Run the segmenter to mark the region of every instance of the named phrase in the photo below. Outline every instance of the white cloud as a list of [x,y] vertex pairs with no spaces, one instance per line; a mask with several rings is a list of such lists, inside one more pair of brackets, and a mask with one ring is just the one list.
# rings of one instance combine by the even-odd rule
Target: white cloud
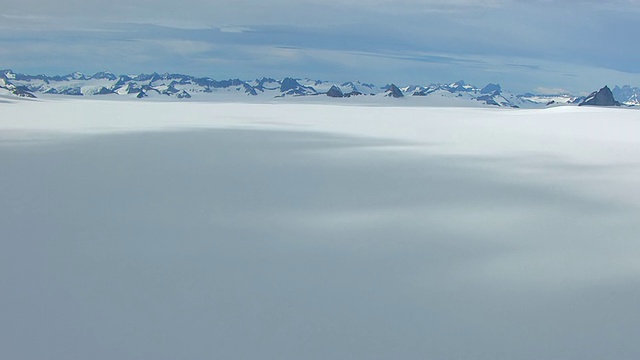
[[236,26],[221,26],[218,28],[221,32],[230,33],[240,33],[256,31],[253,29],[248,27]]
[[[591,0],[585,2],[548,0],[491,0],[487,1],[445,0],[348,0],[338,3],[310,0],[222,1],[186,0],[181,2],[112,0],[107,7],[102,0],[86,0],[81,3],[17,2],[6,7],[0,17],[0,27],[3,31],[4,66],[53,68],[65,63],[67,71],[74,71],[79,63],[83,68],[96,62],[87,60],[98,57],[99,69],[124,67],[136,71],[146,63],[145,72],[169,68],[184,72],[211,72],[213,67],[203,68],[204,63],[228,64],[226,68],[216,66],[216,71],[224,76],[242,76],[242,67],[260,75],[298,71],[302,74],[363,74],[366,68],[372,78],[402,79],[420,77],[448,80],[463,78],[483,82],[515,83],[528,91],[536,87],[566,88],[574,91],[574,84],[588,84],[590,90],[594,79],[607,72],[575,70],[612,68],[628,72],[637,71],[638,48],[616,44],[621,34],[635,33],[635,25],[639,20],[637,14],[601,11]],[[638,4],[638,0],[618,0],[606,6],[628,9]],[[632,83],[638,76],[630,76],[626,80],[609,82]],[[541,64],[556,64],[540,70]],[[578,41],[587,35],[590,41]],[[442,53],[448,59],[437,59]],[[539,78],[543,72],[548,78]]]
[[555,95],[556,94],[562,94],[571,93],[563,88],[555,87],[544,87],[540,86],[542,87],[537,87],[534,89],[536,93],[543,94]]

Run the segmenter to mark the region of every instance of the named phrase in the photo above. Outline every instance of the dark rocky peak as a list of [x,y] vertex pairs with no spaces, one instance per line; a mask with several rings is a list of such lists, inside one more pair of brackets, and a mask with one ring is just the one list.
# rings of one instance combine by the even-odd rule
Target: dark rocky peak
[[113,94],[114,92],[114,91],[109,89],[105,87],[99,87],[101,88],[92,95],[102,95]]
[[501,87],[499,84],[495,84],[489,83],[479,91],[481,92],[479,93],[483,94],[500,95],[501,93]]
[[[276,79],[263,77],[262,79],[256,79],[257,84],[255,88],[260,91],[277,89],[280,85],[278,83]],[[270,87],[265,87],[268,83]]]
[[118,80],[114,86],[115,87],[119,87],[123,86],[129,82],[133,80],[130,76],[124,75],[123,75],[119,77]]
[[632,87],[629,85],[625,85],[621,87],[616,85],[612,91],[614,98],[621,102],[637,102],[640,97],[640,88],[636,87]]
[[267,83],[277,83],[277,80],[273,78],[262,77],[264,78],[260,79],[256,79],[256,81],[259,85]]
[[191,82],[198,85],[205,87],[214,88],[227,88],[233,86],[244,86],[245,82],[241,80],[237,79],[231,79],[218,81],[210,78],[196,78],[186,79],[182,78],[176,83],[181,84],[185,84]]
[[418,92],[424,90],[424,87],[419,85],[410,85],[406,87],[405,90],[408,93],[413,93]]
[[344,95],[341,89],[335,85],[332,85],[330,89],[328,90],[326,94],[330,97],[339,98],[344,97]]
[[246,83],[239,79],[229,79],[227,80],[223,80],[219,81],[213,80],[211,81],[211,85],[216,88],[227,88],[233,86],[241,86]]
[[194,84],[205,87],[211,87],[213,83],[216,81],[212,79],[207,77],[203,77],[201,78],[193,78],[193,80],[192,80]]
[[133,80],[138,81],[148,81],[153,79],[159,76],[158,74],[154,72],[153,74],[140,74],[134,77]]
[[354,96],[359,96],[364,94],[356,90],[354,90],[348,93],[344,93],[344,97],[348,97],[347,98]]
[[247,83],[243,83],[242,87],[243,87],[245,93],[249,95],[256,96],[258,95],[255,88],[250,85]]
[[7,90],[14,95],[21,97],[30,98],[35,98],[36,96],[31,93],[26,87],[22,86],[17,86],[11,82],[11,74],[8,79],[4,72],[0,72],[0,88]]
[[404,95],[400,89],[394,84],[390,84],[387,89],[386,94],[385,96],[397,98],[404,97]]
[[188,84],[192,82],[195,78],[195,77],[188,75],[176,73],[169,73],[164,75],[165,79],[175,81],[180,84]]
[[58,82],[63,81],[68,81],[68,78],[67,80],[66,76],[55,75],[50,77],[49,76],[50,81],[54,81]]
[[87,80],[87,77],[83,74],[79,72],[73,72],[75,73],[68,74],[66,77],[67,79],[72,80]]
[[125,94],[130,94],[139,93],[142,91],[142,87],[137,84],[132,82],[122,83],[122,85],[117,85],[121,82],[119,81],[114,88],[118,87],[122,90],[118,90]]
[[483,102],[488,105],[499,106],[501,105],[494,99],[492,95],[482,95],[476,98],[477,101]]
[[611,90],[606,86],[599,90],[590,94],[583,102],[578,105],[583,107],[584,105],[591,106],[618,106],[621,104],[617,101],[616,101]]
[[48,82],[48,77],[44,75],[35,75],[35,76],[18,73],[13,72],[11,69],[3,69],[5,70],[0,70],[0,78],[4,77],[6,80],[11,81],[17,80],[18,81],[30,81],[34,79],[42,80],[43,81]]
[[79,96],[83,96],[82,92],[80,87],[70,87],[59,92],[59,94],[66,95]]
[[298,83],[295,79],[289,77],[285,77],[281,82],[280,91],[283,92],[300,88],[302,85]]
[[149,83],[153,83],[154,82],[162,79],[162,76],[159,74],[155,72],[153,74],[149,75],[149,76],[146,80],[150,81],[149,82]]
[[183,99],[187,98],[191,98],[191,95],[187,92],[185,90],[181,90],[179,91],[173,95],[177,98]]
[[612,90],[612,93],[615,98],[619,98],[621,99],[625,97],[625,95],[629,95],[632,91],[632,89],[630,85],[624,85],[621,87],[617,85],[616,84]]
[[452,93],[466,90],[465,88],[466,84],[464,81],[460,80],[451,84],[441,86],[441,89],[446,90]]
[[301,85],[297,80],[289,77],[287,77],[280,82],[280,92],[284,95],[291,95],[295,96],[306,95],[316,95],[317,91],[313,87]]
[[430,85],[427,87],[422,87],[416,88],[416,89],[412,95],[415,96],[426,96],[438,90],[442,90],[442,87],[438,85]]
[[103,72],[98,72],[91,76],[90,78],[93,79],[104,79],[113,81],[118,79],[118,77],[112,73],[107,71],[101,71]]
[[474,88],[473,87],[466,84],[464,80],[459,80],[450,85],[449,84],[449,89],[451,92],[462,91],[470,91]]
[[567,103],[572,104],[579,104],[583,102],[586,98],[587,97],[581,96],[577,97],[575,97],[570,99]]

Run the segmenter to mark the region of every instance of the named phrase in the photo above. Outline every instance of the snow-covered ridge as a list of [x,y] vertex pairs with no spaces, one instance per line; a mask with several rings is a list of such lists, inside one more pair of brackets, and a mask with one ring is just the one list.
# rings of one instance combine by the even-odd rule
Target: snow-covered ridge
[[[77,72],[62,76],[30,75],[16,73],[10,70],[0,70],[0,95],[7,95],[25,97],[37,97],[41,94],[79,96],[121,96],[135,98],[158,97],[168,97],[176,99],[200,98],[206,99],[212,96],[231,95],[241,98],[252,97],[280,98],[284,97],[323,96],[334,98],[366,97],[419,98],[426,104],[486,106],[493,107],[531,108],[562,105],[574,105],[580,103],[585,98],[566,94],[547,95],[531,94],[516,94],[503,90],[499,84],[490,84],[480,87],[460,81],[444,84],[414,85],[398,86],[394,84],[379,86],[370,83],[355,81],[332,82],[306,78],[302,79],[289,77],[278,79],[264,77],[260,79],[248,80],[235,79],[217,80],[207,77],[198,77],[182,74],[162,74],[118,75],[105,71],[91,75],[87,75]],[[639,105],[640,89],[627,86],[620,87],[616,86],[613,91],[617,99],[623,104],[631,106]]]

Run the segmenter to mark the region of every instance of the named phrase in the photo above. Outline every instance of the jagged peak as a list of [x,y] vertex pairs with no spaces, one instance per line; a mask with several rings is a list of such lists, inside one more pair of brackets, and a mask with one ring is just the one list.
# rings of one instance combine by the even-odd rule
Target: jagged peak
[[606,84],[603,88],[590,94],[583,102],[578,105],[581,106],[618,106],[621,104],[617,101],[616,101],[610,88]]
[[389,85],[388,84],[388,88],[386,92],[388,94],[385,96],[397,98],[404,97],[404,95],[402,91],[394,84],[393,83]]
[[502,91],[501,86],[498,84],[489,83],[480,90],[481,95],[482,94],[492,94],[499,95]]
[[334,97],[339,98],[344,97],[344,93],[342,91],[338,86],[334,84],[334,85],[330,86],[332,87],[327,91],[326,95],[330,97]]
[[[451,83],[399,86],[390,83],[381,87],[359,81],[333,82],[308,78],[301,79],[292,77],[277,78],[265,77],[247,81],[236,78],[220,81],[207,77],[196,77],[185,74],[165,72],[162,76],[158,73],[131,75],[118,75],[106,70],[90,75],[76,72],[61,76],[29,75],[14,72],[12,69],[2,69],[0,73],[0,83],[5,89],[9,86],[23,92],[50,94],[80,95],[113,94],[123,95],[142,91],[153,90],[148,95],[154,95],[156,90],[178,92],[184,90],[188,93],[236,92],[250,95],[269,94],[276,96],[305,96],[323,94],[341,94],[345,97],[358,94],[375,95],[380,94],[395,97],[402,97],[407,95],[458,98],[462,100],[475,100],[490,104],[496,103],[502,106],[517,105],[532,106],[551,104],[580,104],[589,105],[594,101],[602,102],[602,95],[596,100],[597,91],[586,97],[576,97],[569,94],[537,95],[531,93],[518,95],[504,91],[498,83],[490,83],[481,88],[461,80]],[[631,106],[640,104],[640,88],[627,85],[616,85],[611,88],[606,86],[599,90],[601,94],[611,92],[615,100],[608,103],[620,103]],[[90,82],[95,79],[108,80],[104,82]]]

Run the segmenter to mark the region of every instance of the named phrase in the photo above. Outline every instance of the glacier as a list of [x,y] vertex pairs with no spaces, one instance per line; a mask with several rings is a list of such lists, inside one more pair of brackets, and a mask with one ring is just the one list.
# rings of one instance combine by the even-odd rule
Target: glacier
[[440,359],[627,359],[640,357],[639,297],[640,215],[640,112],[625,108],[558,107],[543,109],[518,109],[394,106],[396,98],[374,105],[281,102],[263,103],[150,102],[67,98],[2,102],[0,124],[0,345],[3,357],[33,359],[191,359],[202,358],[269,359],[425,358]]

